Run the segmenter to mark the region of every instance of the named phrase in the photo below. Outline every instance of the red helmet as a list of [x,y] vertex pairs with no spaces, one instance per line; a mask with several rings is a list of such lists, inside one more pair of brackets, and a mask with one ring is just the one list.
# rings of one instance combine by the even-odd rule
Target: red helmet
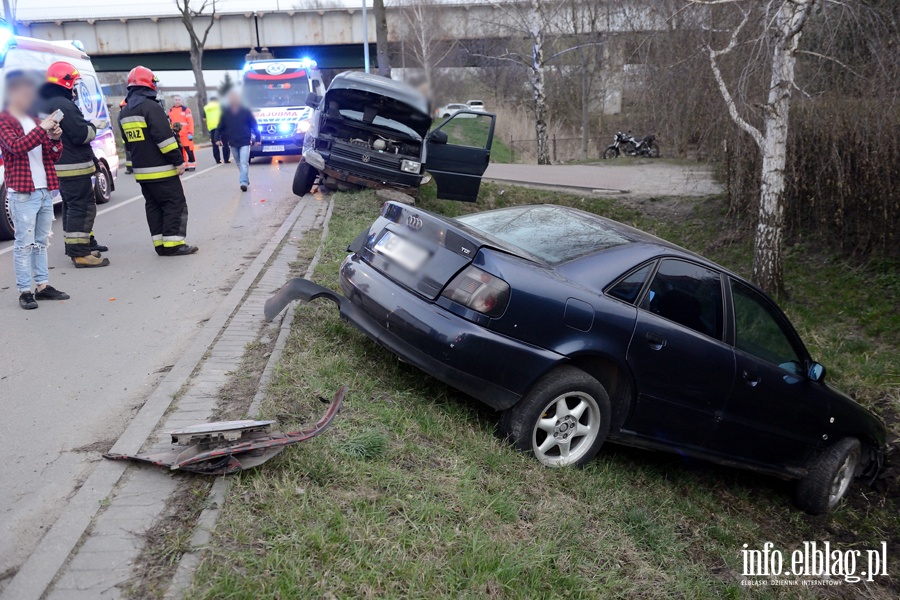
[[50,83],[58,85],[68,90],[73,90],[76,80],[82,77],[78,70],[70,63],[61,61],[51,64],[47,71],[46,80]]
[[150,69],[142,66],[137,66],[130,71],[127,78],[127,87],[146,87],[153,90],[157,90],[158,79]]

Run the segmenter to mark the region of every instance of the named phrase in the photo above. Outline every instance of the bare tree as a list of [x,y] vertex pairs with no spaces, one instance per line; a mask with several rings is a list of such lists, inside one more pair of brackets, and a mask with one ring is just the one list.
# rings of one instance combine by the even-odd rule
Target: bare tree
[[[198,94],[198,102],[201,109],[207,104],[207,90],[204,78],[202,64],[204,49],[210,32],[216,20],[216,0],[202,0],[196,8],[198,0],[194,0],[194,8],[191,4],[192,0],[174,0],[181,15],[181,19],[188,33],[190,40],[190,59],[193,73],[195,77]],[[208,19],[208,23],[202,24],[197,21]],[[206,13],[208,7],[210,12]],[[203,127],[206,128],[205,121]]]
[[439,0],[404,0],[399,4],[403,16],[402,39],[404,52],[422,69],[424,87],[433,95],[435,86],[434,71],[455,49],[456,41],[446,35],[442,26],[444,10]]
[[[795,69],[799,44],[803,30],[817,0],[771,0],[767,2],[752,0],[688,0],[690,4],[712,6],[726,6],[740,12],[740,21],[731,29],[727,44],[719,48],[707,44],[706,49],[714,78],[732,120],[753,139],[760,151],[762,160],[758,220],[755,242],[752,278],[755,283],[772,295],[783,292],[783,255],[785,170],[787,155],[789,116],[793,91],[797,86],[795,79]],[[757,61],[763,61],[769,72],[767,97],[762,106],[762,127],[755,125],[739,104],[724,77],[720,65],[721,59],[742,45],[754,45],[759,48]],[[756,27],[752,37],[744,35],[751,21]],[[759,64],[748,64],[748,69],[757,69]]]
[[391,77],[391,67],[388,46],[387,21],[384,0],[373,0],[373,10],[375,19],[376,35],[376,53],[378,69],[378,74],[385,77]]

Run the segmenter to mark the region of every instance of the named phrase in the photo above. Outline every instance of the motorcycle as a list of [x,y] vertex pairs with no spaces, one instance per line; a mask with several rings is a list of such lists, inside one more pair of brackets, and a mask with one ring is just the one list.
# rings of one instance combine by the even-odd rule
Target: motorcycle
[[645,136],[640,140],[636,139],[631,133],[625,134],[621,132],[616,132],[614,143],[607,147],[603,154],[604,159],[610,159],[618,157],[621,153],[627,156],[644,156],[652,158],[657,158],[660,154],[659,146],[656,141],[656,136],[651,134]]

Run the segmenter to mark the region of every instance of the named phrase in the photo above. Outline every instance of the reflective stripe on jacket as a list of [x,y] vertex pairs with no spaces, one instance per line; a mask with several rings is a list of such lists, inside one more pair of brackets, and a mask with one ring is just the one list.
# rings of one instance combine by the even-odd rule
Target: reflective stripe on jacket
[[120,114],[119,124],[129,154],[136,181],[151,181],[178,176],[176,167],[183,164],[184,160],[168,119],[164,110],[156,101],[146,101],[140,103],[135,107],[128,103]]

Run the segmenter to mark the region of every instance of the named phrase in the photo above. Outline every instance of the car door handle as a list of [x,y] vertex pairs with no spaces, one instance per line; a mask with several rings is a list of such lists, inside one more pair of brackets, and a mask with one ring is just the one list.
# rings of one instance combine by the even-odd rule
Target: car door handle
[[752,388],[756,387],[760,383],[761,379],[757,374],[753,374],[746,370],[744,370],[742,374],[742,378],[747,386]]
[[652,332],[647,332],[645,337],[651,349],[656,350],[661,350],[666,344],[666,339]]

